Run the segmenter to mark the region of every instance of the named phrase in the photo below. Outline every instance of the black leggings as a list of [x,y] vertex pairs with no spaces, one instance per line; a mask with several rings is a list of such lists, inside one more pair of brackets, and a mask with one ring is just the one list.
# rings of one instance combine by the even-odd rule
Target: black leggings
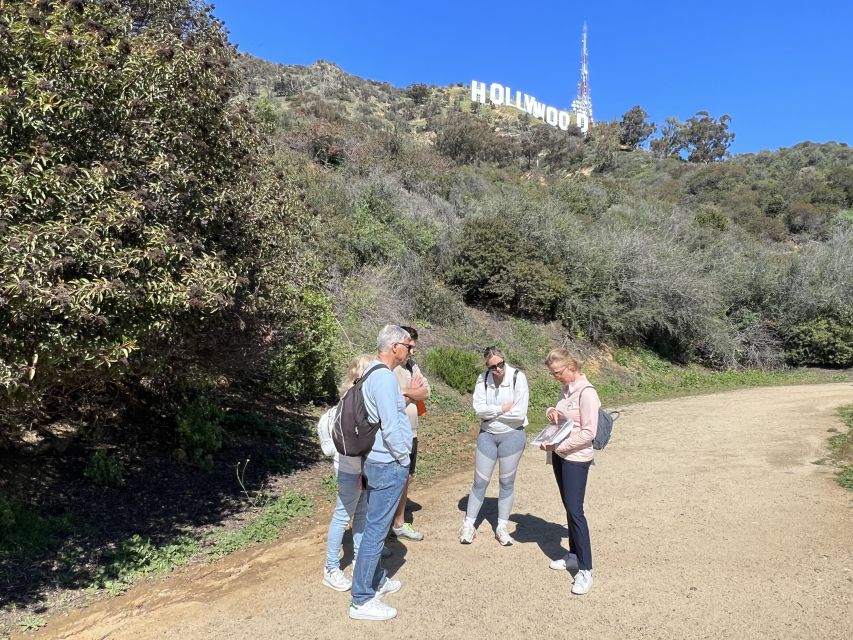
[[591,462],[573,462],[565,460],[554,453],[552,457],[554,474],[567,515],[569,548],[569,552],[577,556],[579,569],[592,570],[592,555],[589,528],[584,512],[583,506],[588,475]]

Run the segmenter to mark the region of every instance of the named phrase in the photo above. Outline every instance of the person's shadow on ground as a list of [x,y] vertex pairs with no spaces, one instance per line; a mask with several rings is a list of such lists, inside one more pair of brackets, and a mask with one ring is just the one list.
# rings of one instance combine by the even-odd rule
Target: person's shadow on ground
[[[393,577],[406,562],[407,549],[406,545],[397,540],[395,536],[389,536],[385,541],[385,545],[392,553],[391,557],[381,559],[380,561],[387,571],[389,576]],[[341,556],[340,565],[342,569],[348,567],[351,569],[354,562],[353,551],[352,529],[348,528],[344,535],[342,543],[343,555]]]
[[[523,544],[534,543],[538,545],[543,554],[552,560],[564,557],[569,552],[563,545],[563,541],[567,539],[567,526],[547,521],[529,513],[527,514],[512,514],[508,520],[516,525],[515,531],[510,533],[516,544]],[[497,498],[486,497],[475,522],[479,534],[480,525],[486,520],[493,529],[497,527]],[[458,501],[458,507],[464,519],[467,508],[468,495]]]

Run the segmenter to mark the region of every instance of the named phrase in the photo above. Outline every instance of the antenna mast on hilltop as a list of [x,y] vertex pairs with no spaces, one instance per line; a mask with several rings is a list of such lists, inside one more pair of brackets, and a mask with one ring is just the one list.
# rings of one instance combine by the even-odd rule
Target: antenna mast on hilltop
[[585,21],[583,27],[581,77],[578,86],[578,95],[572,103],[572,110],[577,114],[585,114],[590,124],[593,123],[593,119],[592,104],[589,83],[587,45],[587,25]]

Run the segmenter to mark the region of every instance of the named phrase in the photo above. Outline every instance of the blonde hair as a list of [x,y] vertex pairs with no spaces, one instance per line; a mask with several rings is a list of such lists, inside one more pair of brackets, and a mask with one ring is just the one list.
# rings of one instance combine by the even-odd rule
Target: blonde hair
[[545,365],[549,366],[554,363],[559,363],[567,366],[571,366],[573,370],[580,372],[581,370],[581,364],[571,352],[563,348],[556,348],[551,350],[545,361]]
[[338,388],[339,395],[342,396],[352,387],[355,381],[363,374],[370,362],[376,358],[373,354],[363,354],[356,357],[350,362],[347,370]]

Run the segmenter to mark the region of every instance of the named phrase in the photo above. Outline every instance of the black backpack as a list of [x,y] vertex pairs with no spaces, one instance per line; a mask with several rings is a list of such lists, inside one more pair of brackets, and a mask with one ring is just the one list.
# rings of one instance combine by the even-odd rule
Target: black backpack
[[[518,375],[520,369],[516,368],[514,371],[512,382],[512,386],[513,392]],[[483,382],[484,386],[484,390],[487,390],[487,379],[489,372],[488,370],[484,372],[484,378]]]
[[354,384],[344,395],[339,402],[332,427],[332,439],[337,450],[341,455],[354,457],[367,455],[373,446],[377,430],[381,429],[381,421],[374,423],[370,421],[364,401],[362,390],[363,382],[375,371],[387,367],[383,364],[378,364],[363,373],[361,377],[355,380]]

